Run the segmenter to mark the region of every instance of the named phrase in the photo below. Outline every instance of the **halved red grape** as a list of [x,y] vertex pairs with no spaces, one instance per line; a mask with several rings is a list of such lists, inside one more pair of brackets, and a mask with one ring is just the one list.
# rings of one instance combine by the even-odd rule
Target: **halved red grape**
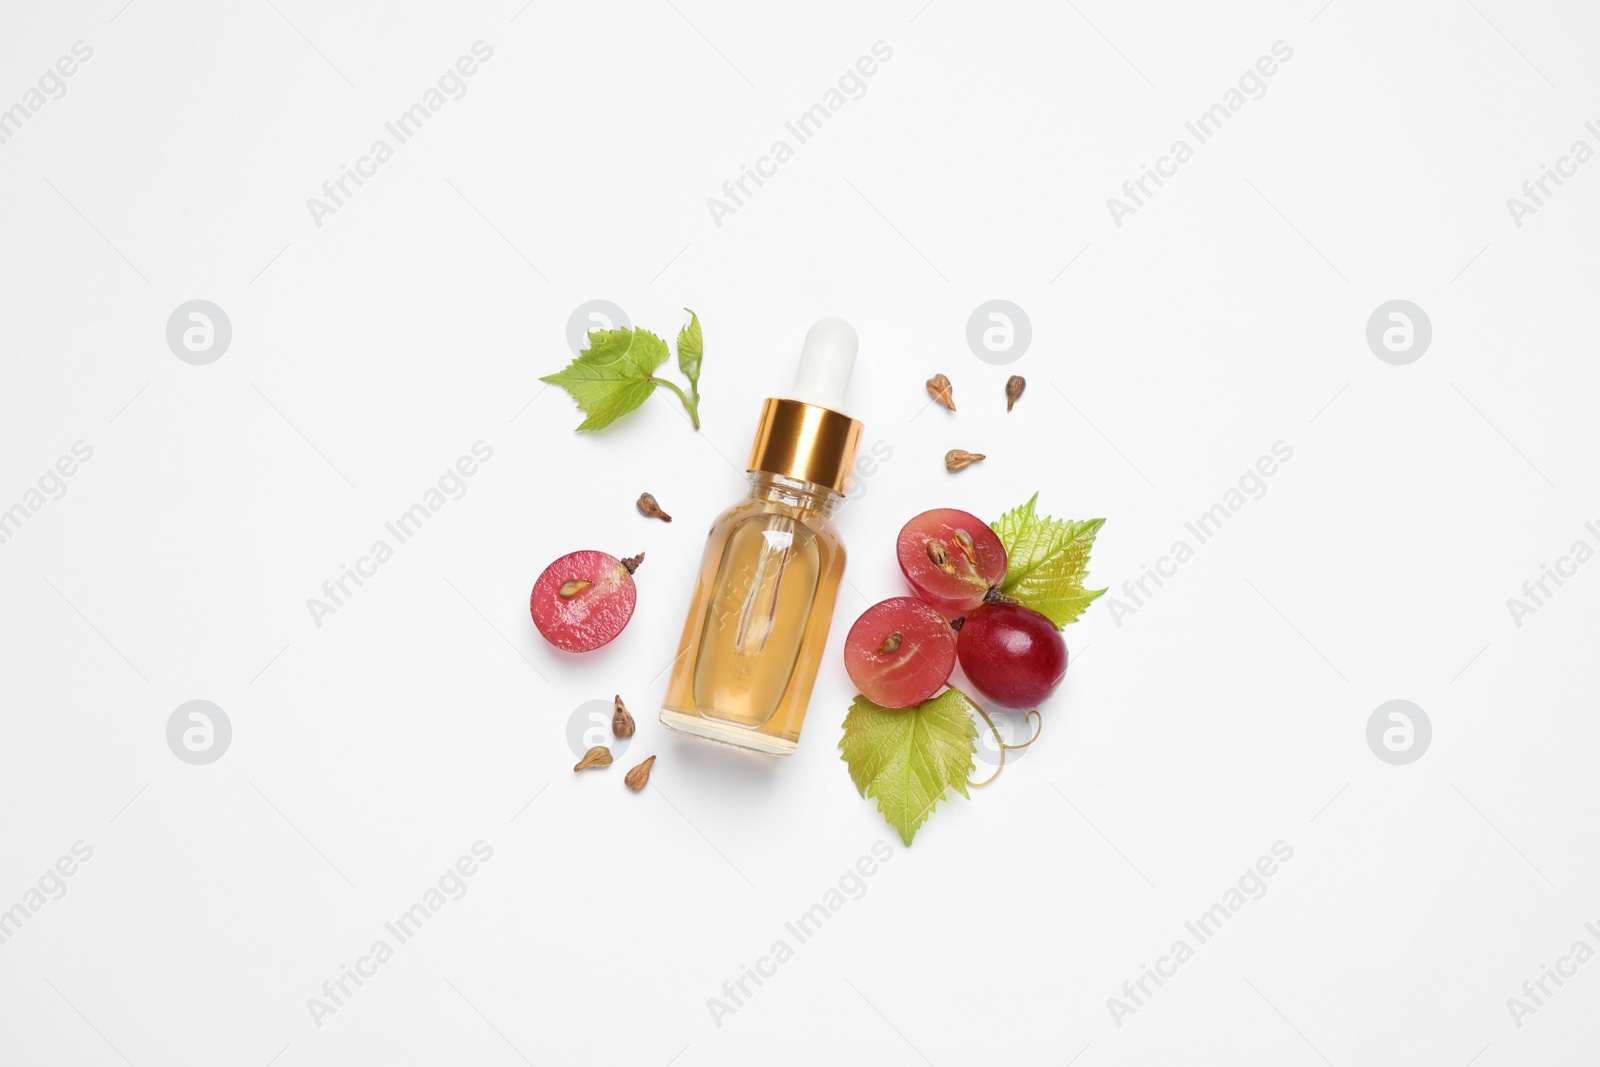
[[895,597],[868,608],[850,629],[845,645],[845,665],[850,678],[866,698],[882,706],[892,708],[909,707],[930,698],[944,686],[955,666],[957,651],[956,632],[941,614],[925,603],[912,597]]
[[643,558],[643,554],[623,560],[599,551],[580,551],[565,555],[548,566],[535,582],[530,599],[530,613],[540,632],[552,644],[567,651],[584,652],[603,646],[618,635],[631,618],[636,602],[636,589],[632,574]]
[[958,650],[962,670],[979,694],[998,706],[1014,709],[1034,709],[1055,691],[1066,673],[1068,658],[1065,642],[1053,623],[1041,614],[1018,604],[995,603],[982,605],[967,615],[959,633]]
[[933,509],[916,516],[900,530],[896,553],[902,570],[916,595],[953,618],[983,604],[990,590],[1001,583],[1006,574],[1007,554],[1001,541],[988,525],[969,513],[954,509]]

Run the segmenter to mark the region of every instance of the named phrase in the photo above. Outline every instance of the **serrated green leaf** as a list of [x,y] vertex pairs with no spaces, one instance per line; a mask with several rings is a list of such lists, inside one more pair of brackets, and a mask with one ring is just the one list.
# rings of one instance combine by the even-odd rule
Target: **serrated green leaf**
[[680,330],[677,340],[677,356],[679,368],[690,382],[690,395],[697,404],[699,399],[698,382],[703,354],[703,340],[701,327],[697,315],[690,309],[685,308],[691,315],[691,322]]
[[1078,619],[1087,605],[1107,590],[1086,591],[1083,584],[1095,535],[1105,522],[1104,518],[1081,521],[1058,520],[1036,514],[1037,492],[1031,500],[991,524],[1007,550],[1007,572],[1000,590],[1050,619],[1058,629]]
[[864,798],[877,798],[880,811],[909,847],[916,832],[951,786],[967,798],[967,779],[973,768],[976,734],[969,698],[958,690],[951,689],[910,709],[888,709],[858,695],[844,721],[844,734],[839,745],[855,786]]
[[559,385],[568,391],[587,416],[578,427],[580,431],[600,429],[642,405],[658,384],[651,373],[670,357],[666,341],[646,330],[635,328],[592,331],[589,335],[590,345],[565,370],[540,378],[545,382]]

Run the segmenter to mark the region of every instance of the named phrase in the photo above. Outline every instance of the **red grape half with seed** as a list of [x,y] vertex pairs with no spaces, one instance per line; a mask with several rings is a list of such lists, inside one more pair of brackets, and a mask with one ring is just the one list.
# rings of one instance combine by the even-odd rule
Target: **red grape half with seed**
[[566,651],[581,652],[597,649],[614,639],[628,623],[635,609],[637,592],[632,575],[644,557],[643,553],[623,560],[599,551],[580,551],[565,555],[548,566],[536,581],[531,594],[530,609],[533,620],[546,641]]
[[870,607],[853,625],[846,639],[844,655],[847,673],[864,697],[886,708],[906,708],[923,702],[944,687],[954,668],[957,656],[957,633],[937,610],[912,597],[895,597]]
[[1068,659],[1065,641],[1053,623],[1044,615],[1018,604],[998,603],[982,605],[967,615],[959,633],[958,653],[962,669],[975,689],[993,704],[1012,709],[1035,709],[1057,689],[1066,672]]
[[959,616],[998,596],[998,588],[1006,575],[1007,555],[1001,540],[987,524],[969,513],[955,509],[933,509],[916,516],[901,529],[897,544],[898,562],[915,595],[951,617]]

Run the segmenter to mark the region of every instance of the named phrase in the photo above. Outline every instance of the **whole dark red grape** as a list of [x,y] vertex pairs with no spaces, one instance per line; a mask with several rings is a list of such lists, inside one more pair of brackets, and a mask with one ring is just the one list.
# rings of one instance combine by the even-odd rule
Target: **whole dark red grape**
[[958,659],[965,674],[979,694],[998,706],[1014,709],[1035,709],[1057,689],[1067,669],[1068,659],[1065,642],[1053,623],[1041,614],[1018,604],[983,604],[967,614],[958,637]]

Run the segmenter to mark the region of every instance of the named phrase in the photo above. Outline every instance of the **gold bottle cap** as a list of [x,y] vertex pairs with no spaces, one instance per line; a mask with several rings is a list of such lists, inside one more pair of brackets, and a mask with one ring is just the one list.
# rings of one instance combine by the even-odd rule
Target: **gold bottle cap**
[[748,469],[815,483],[843,493],[856,456],[863,429],[861,422],[832,409],[790,399],[768,398],[764,404]]

